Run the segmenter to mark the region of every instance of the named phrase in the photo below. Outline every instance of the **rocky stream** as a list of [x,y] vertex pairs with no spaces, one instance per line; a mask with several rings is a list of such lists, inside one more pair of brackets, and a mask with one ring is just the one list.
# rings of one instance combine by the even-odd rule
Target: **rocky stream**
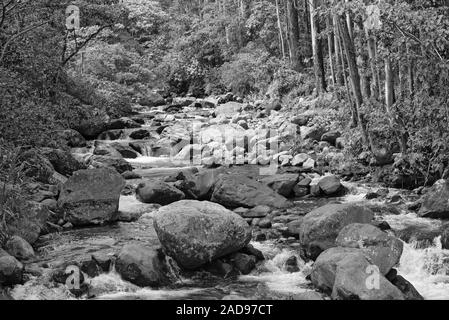
[[[0,254],[0,271],[3,262],[13,266],[11,272],[1,271],[8,297],[15,299],[288,299],[299,300],[358,299],[449,299],[449,227],[442,219],[449,211],[446,201],[449,188],[445,181],[438,181],[434,187],[411,190],[392,188],[357,175],[345,175],[335,163],[344,158],[339,132],[324,132],[321,128],[307,125],[313,113],[297,114],[297,110],[283,107],[275,102],[244,103],[242,99],[227,95],[202,99],[188,98],[160,99],[147,106],[135,106],[135,113],[129,117],[111,121],[103,128],[83,128],[64,132],[72,153],[64,156],[53,150],[47,150],[46,156],[54,167],[57,186],[37,184],[35,200],[50,211],[37,236],[24,231],[22,223]],[[366,283],[371,265],[378,271],[378,288],[373,290]],[[68,287],[68,282],[76,271],[73,267],[80,269],[79,287]],[[75,172],[71,176],[64,173],[68,168]],[[299,140],[302,150],[293,149]]]

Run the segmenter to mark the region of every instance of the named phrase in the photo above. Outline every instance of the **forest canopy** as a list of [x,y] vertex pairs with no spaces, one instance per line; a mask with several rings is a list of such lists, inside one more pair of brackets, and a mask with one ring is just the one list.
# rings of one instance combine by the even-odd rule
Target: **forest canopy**
[[[280,99],[284,104],[295,105],[302,96],[332,96],[329,110],[339,110],[338,124],[347,134],[347,152],[356,157],[365,152],[371,152],[380,163],[392,154],[401,154],[396,159],[401,170],[444,176],[448,165],[449,69],[449,6],[448,1],[288,0],[159,0],[77,0],[1,0],[0,6],[0,128],[2,143],[13,146],[29,145],[36,146],[58,145],[51,133],[57,130],[95,124],[105,118],[126,115],[134,104],[145,104],[152,92],[162,93],[164,97],[186,95],[201,97],[229,92],[251,99],[267,98]],[[70,5],[78,6],[80,14],[80,29],[68,29],[66,9]]]

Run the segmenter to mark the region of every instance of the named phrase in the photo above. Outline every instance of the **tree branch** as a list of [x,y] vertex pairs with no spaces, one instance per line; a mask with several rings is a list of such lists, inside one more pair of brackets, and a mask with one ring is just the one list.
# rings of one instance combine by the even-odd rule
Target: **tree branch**
[[12,36],[6,42],[3,46],[3,48],[0,57],[0,65],[1,65],[3,60],[6,53],[6,51],[10,43],[21,36],[31,31],[44,25],[48,23],[48,21],[47,21],[37,24],[25,29]]

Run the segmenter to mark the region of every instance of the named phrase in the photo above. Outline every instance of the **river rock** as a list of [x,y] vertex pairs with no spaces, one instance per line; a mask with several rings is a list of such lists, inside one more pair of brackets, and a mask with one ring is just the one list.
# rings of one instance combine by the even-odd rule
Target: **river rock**
[[336,140],[341,136],[340,132],[336,131],[330,131],[322,135],[321,140],[329,143],[334,146],[336,145]]
[[449,218],[449,184],[448,180],[443,180],[443,179],[436,182],[423,198],[423,202],[419,211],[418,214],[423,217],[435,218],[439,218],[444,219]]
[[335,242],[336,242],[337,246],[355,248],[359,248],[368,259],[378,266],[382,274],[386,275],[391,269],[399,263],[403,249],[403,244],[399,239],[384,232],[372,225],[366,224],[355,223],[345,226],[340,232]]
[[65,176],[69,176],[73,174],[73,172],[81,170],[86,168],[85,164],[79,161],[69,152],[59,149],[46,148],[42,148],[42,153],[50,162],[54,168],[56,172],[57,172]]
[[115,266],[116,270],[121,276],[125,280],[142,287],[158,287],[163,285],[167,285],[170,281],[167,275],[168,269],[164,262],[164,254],[160,251],[153,248],[137,244],[128,244],[123,247],[117,258]]
[[289,197],[292,193],[293,188],[299,180],[299,174],[290,174],[277,174],[268,176],[260,181],[281,195],[285,197]]
[[304,153],[300,153],[300,154],[295,155],[292,161],[291,160],[291,165],[294,166],[301,166],[309,159],[309,155],[308,155]]
[[400,290],[403,294],[406,300],[425,300],[412,284],[403,277],[397,274],[396,270],[393,269],[391,270],[395,272],[391,272],[387,275],[386,276],[388,280]]
[[127,117],[121,117],[123,118],[114,119],[107,123],[105,131],[106,130],[111,130],[126,129],[139,128],[142,126],[141,125],[132,119]]
[[67,221],[76,226],[94,224],[100,224],[112,221],[115,219],[118,210],[120,193],[125,185],[125,181],[120,174],[113,170],[106,168],[100,168],[102,169],[83,170],[76,172],[62,187],[60,196],[58,200],[58,207],[63,210],[66,214]]
[[33,179],[36,181],[48,184],[55,171],[51,163],[47,158],[43,156],[40,150],[34,149],[26,149],[19,152],[17,159],[16,158],[17,163],[22,163],[21,169],[21,173],[25,176]]
[[277,193],[267,186],[255,180],[242,175],[221,175],[218,179],[215,185],[211,200],[224,206],[230,208],[236,208],[241,207],[252,208],[259,205],[266,205],[278,208],[283,208],[291,206],[287,199]]
[[329,176],[325,176],[319,180],[318,185],[325,195],[333,195],[337,193],[341,190],[342,186],[339,178],[338,178],[334,175],[327,175]]
[[318,257],[314,263],[311,273],[311,280],[314,286],[322,291],[331,293],[335,282],[335,279],[338,263],[346,257],[358,255],[363,255],[359,249],[351,248],[333,247],[322,252]]
[[50,212],[46,206],[40,203],[29,201],[24,201],[18,205],[14,217],[7,217],[6,222],[8,226],[8,236],[19,236],[29,243],[32,244],[36,242],[39,236],[46,227],[46,223],[50,216]]
[[120,155],[124,158],[130,159],[134,159],[138,157],[139,155],[128,143],[124,143],[114,142],[115,143],[111,143],[111,147],[113,147],[116,151],[120,153]]
[[369,209],[365,207],[352,204],[329,204],[316,209],[306,215],[303,219],[300,229],[300,243],[304,250],[305,256],[313,260],[323,251],[336,245],[335,241],[340,231],[346,226],[353,223],[369,223],[373,220],[374,216],[373,212]]
[[215,109],[215,113],[217,117],[223,115],[230,118],[232,117],[241,111],[243,107],[243,105],[239,103],[235,102],[229,102],[220,105]]
[[218,204],[205,201],[202,202],[194,200],[182,200],[161,208],[154,214],[154,225],[159,239],[166,253],[171,256],[177,261],[179,265],[187,269],[195,269],[213,260],[238,251],[246,246],[249,242],[251,238],[251,233],[246,221],[238,215]]
[[86,146],[86,141],[84,137],[77,131],[70,129],[66,129],[68,130],[62,130],[56,131],[56,135],[62,140],[65,142],[68,147],[73,148],[81,148]]
[[319,126],[314,126],[312,127],[301,127],[301,136],[303,140],[309,139],[319,141],[321,140],[321,138],[325,132],[325,129]]
[[104,132],[99,135],[97,139],[107,141],[118,140],[123,137],[124,130],[120,129],[116,129],[118,130],[109,130]]
[[165,104],[165,100],[159,93],[153,92],[151,92],[146,95],[146,96],[139,99],[139,104],[144,106],[153,107],[161,106]]
[[0,250],[0,285],[6,286],[10,286],[22,283],[23,279],[23,272],[24,268],[22,264],[18,260],[1,249]]
[[184,199],[185,197],[184,193],[180,190],[174,187],[167,183],[160,181],[146,181],[139,184],[136,189],[136,198],[140,201],[144,203],[155,203],[165,205]]
[[[313,266],[311,274],[311,282],[319,289],[328,293],[332,293],[332,299],[381,300],[402,300],[404,295],[380,273],[376,273],[371,264],[359,249],[351,248],[334,247],[325,251],[318,257]],[[380,287],[375,287],[377,280]],[[371,289],[370,285],[374,285]],[[372,283],[371,279],[375,280]]]
[[357,254],[345,257],[337,263],[337,267],[336,271],[335,280],[332,292],[332,299],[355,300],[404,300],[404,296],[400,290],[390,282],[381,274],[372,269],[372,264],[365,258],[363,254]]
[[5,249],[9,254],[22,261],[24,260],[28,260],[34,257],[34,251],[32,247],[27,241],[22,238],[18,236],[13,236],[6,242]]
[[93,154],[95,155],[102,156],[106,156],[116,158],[122,158],[122,156],[110,143],[102,141],[96,140],[98,141],[95,141]]
[[149,139],[151,136],[151,134],[149,130],[145,129],[140,129],[138,130],[134,131],[128,136],[132,139],[139,140]]
[[92,167],[97,168],[104,168],[115,169],[119,174],[123,173],[127,171],[132,171],[133,169],[132,165],[120,156],[120,158],[118,158],[107,156],[101,156],[95,155],[90,158],[89,163]]
[[231,260],[236,269],[242,274],[245,275],[249,274],[255,267],[256,265],[256,257],[242,253],[236,253],[231,256]]

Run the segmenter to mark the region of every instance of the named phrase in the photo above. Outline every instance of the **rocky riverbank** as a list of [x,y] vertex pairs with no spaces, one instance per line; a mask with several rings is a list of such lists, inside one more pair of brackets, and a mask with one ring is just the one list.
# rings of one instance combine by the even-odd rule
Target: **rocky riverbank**
[[[392,229],[388,222],[403,211],[417,211],[421,217],[445,218],[449,211],[446,201],[448,189],[446,180],[436,183],[434,187],[405,192],[376,185],[361,199],[347,200],[358,195],[345,180],[372,181],[371,169],[360,163],[347,163],[343,152],[345,143],[338,131],[317,124],[312,120],[320,113],[313,107],[316,100],[304,99],[301,110],[281,105],[279,101],[244,102],[241,98],[229,94],[205,99],[187,98],[163,99],[155,94],[148,103],[149,107],[135,106],[136,113],[126,118],[109,120],[97,127],[84,127],[57,133],[67,142],[67,149],[25,150],[18,156],[26,160],[23,173],[35,180],[20,187],[28,196],[18,204],[17,215],[8,219],[8,236],[0,253],[0,286],[12,288],[13,296],[22,297],[17,292],[35,286],[40,288],[65,287],[68,291],[63,297],[98,297],[105,293],[94,282],[108,274],[118,274],[123,281],[141,287],[180,289],[180,283],[207,274],[221,281],[232,281],[258,274],[276,258],[257,248],[262,243],[274,244],[277,248],[289,248],[289,254],[283,257],[281,271],[298,277],[313,294],[307,298],[334,299],[423,299],[411,282],[397,273],[405,242],[425,240],[431,242],[440,235],[443,247],[447,247],[449,237],[444,223],[428,232],[422,229]],[[18,186],[5,184],[4,188],[12,198]],[[80,270],[76,289],[66,286]],[[60,243],[68,235],[76,249],[66,252],[71,243]],[[305,298],[304,295],[284,295],[283,298]],[[374,279],[374,290],[367,284],[366,279]],[[392,167],[379,167],[375,170],[387,170]],[[396,179],[392,186],[403,183]],[[370,161],[380,164],[374,156]]]

